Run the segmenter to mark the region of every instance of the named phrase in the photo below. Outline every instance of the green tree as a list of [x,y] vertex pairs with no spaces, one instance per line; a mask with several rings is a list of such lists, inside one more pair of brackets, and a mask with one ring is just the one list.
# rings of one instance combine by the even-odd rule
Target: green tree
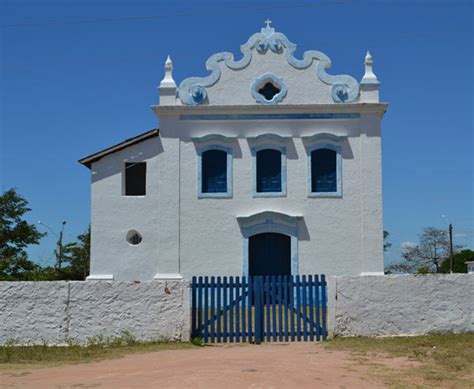
[[90,265],[90,241],[91,231],[90,226],[85,232],[77,236],[77,242],[69,243],[63,246],[63,261],[66,265],[60,271],[62,279],[75,280],[84,280],[89,273]]
[[[474,261],[474,251],[469,249],[465,249],[453,255],[453,273],[467,273],[467,265],[464,263],[467,261]],[[442,273],[450,273],[450,261],[449,257],[444,260],[441,264],[439,271]]]
[[383,242],[384,240],[383,248],[384,252],[388,250],[392,245],[388,240],[389,232],[384,230],[383,233]]
[[26,273],[39,270],[39,266],[29,260],[25,250],[28,245],[38,244],[41,238],[47,234],[39,232],[34,224],[30,224],[23,219],[24,215],[31,210],[28,206],[28,201],[21,197],[13,188],[4,192],[0,197],[0,278],[7,279],[23,279]]

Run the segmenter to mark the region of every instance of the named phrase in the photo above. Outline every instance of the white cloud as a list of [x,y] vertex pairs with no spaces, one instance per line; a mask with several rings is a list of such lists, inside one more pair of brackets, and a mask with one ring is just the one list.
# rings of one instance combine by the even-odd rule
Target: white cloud
[[406,249],[416,247],[417,245],[416,243],[408,241],[404,242],[402,242],[400,246],[401,246],[402,249]]

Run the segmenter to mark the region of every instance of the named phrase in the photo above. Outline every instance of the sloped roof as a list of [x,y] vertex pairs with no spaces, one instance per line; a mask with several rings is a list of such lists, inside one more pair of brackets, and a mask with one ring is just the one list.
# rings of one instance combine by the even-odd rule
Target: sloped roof
[[128,147],[151,138],[154,137],[159,136],[159,129],[154,129],[125,140],[117,144],[85,157],[80,159],[78,162],[90,169],[92,164],[105,156],[124,149]]

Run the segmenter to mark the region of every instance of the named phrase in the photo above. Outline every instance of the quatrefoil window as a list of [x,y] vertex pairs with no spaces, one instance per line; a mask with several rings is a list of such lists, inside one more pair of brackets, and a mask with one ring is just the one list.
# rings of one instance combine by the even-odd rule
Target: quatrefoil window
[[259,89],[258,92],[259,93],[264,96],[264,97],[267,101],[271,101],[274,97],[276,95],[281,91],[279,87],[274,86],[272,82],[267,82],[264,86]]
[[287,87],[282,79],[270,73],[267,73],[256,79],[251,88],[251,92],[257,103],[266,104],[276,104],[282,100],[286,96],[287,92]]

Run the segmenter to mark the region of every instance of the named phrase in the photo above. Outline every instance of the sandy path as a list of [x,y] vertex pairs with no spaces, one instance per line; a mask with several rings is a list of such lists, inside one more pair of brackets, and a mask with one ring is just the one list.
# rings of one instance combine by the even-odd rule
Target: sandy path
[[368,367],[358,365],[350,359],[350,354],[343,352],[332,352],[325,350],[323,346],[312,343],[301,343],[279,344],[217,346],[184,350],[173,350],[129,355],[122,358],[85,364],[39,369],[27,369],[28,374],[23,375],[18,374],[0,373],[0,388],[8,387],[21,388],[205,388],[316,388],[322,387],[339,388],[381,388],[383,384],[367,377]]

